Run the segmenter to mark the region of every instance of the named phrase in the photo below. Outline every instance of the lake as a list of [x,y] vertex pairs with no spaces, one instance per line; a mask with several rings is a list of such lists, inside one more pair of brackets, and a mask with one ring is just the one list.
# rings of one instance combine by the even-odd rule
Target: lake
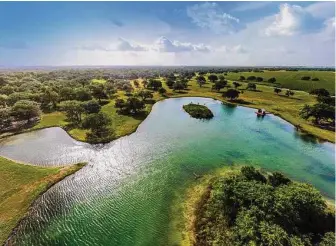
[[[88,165],[73,175],[66,178],[51,188],[36,201],[28,216],[20,225],[16,235],[11,239],[18,245],[153,245],[178,245],[180,228],[172,226],[171,220],[181,217],[180,210],[171,211],[175,202],[182,199],[185,189],[193,183],[195,174],[199,175],[207,173],[222,167],[233,165],[256,165],[268,171],[280,171],[296,180],[311,183],[327,197],[334,200],[335,188],[334,143],[319,143],[310,137],[303,137],[297,133],[293,126],[280,118],[269,114],[263,118],[257,118],[253,109],[237,106],[229,106],[213,99],[188,97],[163,100],[155,104],[150,114],[134,133],[102,146],[94,146],[73,140],[60,128],[51,128],[13,136],[0,142],[0,155],[19,161],[45,166],[52,166],[76,163],[82,161],[87,161]],[[210,120],[200,120],[191,118],[181,107],[189,102],[204,104],[213,112],[214,118]]]

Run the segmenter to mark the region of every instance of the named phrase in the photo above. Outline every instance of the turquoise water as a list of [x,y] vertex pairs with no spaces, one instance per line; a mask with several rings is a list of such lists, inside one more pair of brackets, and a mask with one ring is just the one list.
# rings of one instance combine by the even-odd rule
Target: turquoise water
[[[61,128],[52,128],[16,136],[0,143],[0,155],[45,166],[88,161],[88,165],[74,175],[67,178],[53,187],[36,201],[28,217],[21,224],[11,241],[19,245],[162,245],[179,244],[168,238],[172,229],[175,234],[179,233],[180,228],[170,228],[170,221],[181,216],[180,211],[171,212],[172,205],[178,196],[183,196],[184,189],[194,181],[194,174],[203,174],[227,165],[255,165],[271,171],[280,171],[297,180],[311,183],[327,197],[334,199],[335,188],[334,143],[319,143],[313,139],[300,137],[295,131],[293,126],[276,116],[268,115],[262,119],[256,117],[253,109],[223,105],[217,100],[201,98],[178,98],[165,100],[155,104],[151,113],[134,134],[119,139],[102,147],[82,143],[72,140]],[[190,102],[206,104],[216,116],[210,120],[198,120],[192,118],[182,110],[182,106]]]

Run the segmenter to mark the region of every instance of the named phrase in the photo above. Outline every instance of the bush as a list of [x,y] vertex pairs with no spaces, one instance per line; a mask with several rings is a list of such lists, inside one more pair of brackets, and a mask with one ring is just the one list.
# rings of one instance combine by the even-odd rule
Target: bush
[[92,101],[89,101],[83,104],[84,110],[85,108],[86,113],[90,114],[94,113],[98,113],[100,111],[101,107],[99,103],[95,100],[90,100]]
[[312,78],[309,76],[305,76],[301,77],[301,80],[310,80]]
[[267,80],[269,81],[267,82],[271,83],[275,83],[276,81],[276,79],[277,78],[273,77]]

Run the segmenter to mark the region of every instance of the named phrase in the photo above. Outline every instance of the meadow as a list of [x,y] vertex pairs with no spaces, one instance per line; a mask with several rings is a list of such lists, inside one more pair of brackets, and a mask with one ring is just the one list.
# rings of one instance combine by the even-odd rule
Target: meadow
[[58,182],[67,176],[72,174],[83,167],[84,163],[63,167],[50,167],[50,168],[27,165],[19,163],[0,157],[0,237],[0,242],[4,242],[10,233],[20,220],[24,216],[35,199],[42,193],[54,184]]
[[[265,80],[262,82],[255,82],[261,84],[265,84],[271,86],[277,85],[286,88],[294,90],[300,90],[310,92],[312,89],[323,88],[327,89],[331,94],[335,94],[335,72],[323,71],[287,71],[283,70],[277,71],[272,71],[264,70],[264,72],[243,72],[235,73],[229,72],[225,77],[230,80],[238,80],[240,76],[244,76],[246,78],[250,76],[262,77]],[[277,79],[275,83],[268,83],[267,80],[273,77]],[[301,80],[302,76],[308,76],[312,78],[309,80]],[[320,81],[312,81],[313,78],[318,78]]]

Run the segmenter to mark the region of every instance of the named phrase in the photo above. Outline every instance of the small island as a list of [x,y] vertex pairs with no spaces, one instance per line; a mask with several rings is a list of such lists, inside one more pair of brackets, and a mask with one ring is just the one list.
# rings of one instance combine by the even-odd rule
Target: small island
[[197,104],[190,103],[186,105],[183,105],[183,108],[191,117],[199,119],[209,119],[213,118],[214,115],[213,115],[212,111],[208,108],[206,106]]

